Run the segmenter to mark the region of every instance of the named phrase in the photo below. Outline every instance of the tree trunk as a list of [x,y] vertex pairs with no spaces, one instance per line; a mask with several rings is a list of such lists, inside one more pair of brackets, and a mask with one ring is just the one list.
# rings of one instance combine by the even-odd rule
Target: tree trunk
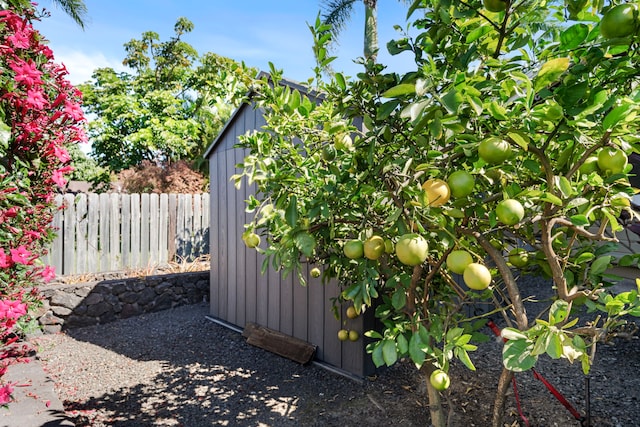
[[505,368],[503,368],[501,375],[499,379],[498,388],[494,403],[492,423],[492,427],[503,427],[504,412],[505,408],[506,398],[506,394],[513,378],[514,374],[513,372]]
[[431,373],[436,369],[434,365],[427,361],[420,370],[423,373],[427,388],[430,414],[431,420],[431,425],[434,427],[447,427],[447,418],[443,409],[441,399],[440,392],[431,385],[430,378]]
[[377,9],[376,1],[365,1],[365,17],[364,52],[365,60],[371,60],[372,62],[376,62],[378,48]]

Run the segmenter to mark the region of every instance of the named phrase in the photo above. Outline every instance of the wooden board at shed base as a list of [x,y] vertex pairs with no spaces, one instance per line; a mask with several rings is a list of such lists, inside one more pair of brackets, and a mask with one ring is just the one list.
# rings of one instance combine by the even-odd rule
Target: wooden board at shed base
[[271,329],[249,322],[246,325],[242,335],[247,339],[247,343],[266,350],[292,360],[302,364],[306,364],[312,360],[316,350],[316,346],[307,342]]

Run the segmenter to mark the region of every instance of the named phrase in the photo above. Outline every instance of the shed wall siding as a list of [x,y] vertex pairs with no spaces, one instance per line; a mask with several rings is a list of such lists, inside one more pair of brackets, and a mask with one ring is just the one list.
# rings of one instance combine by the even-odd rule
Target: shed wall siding
[[[374,371],[369,356],[365,351],[366,342],[362,333],[372,327],[374,317],[371,312],[352,320],[345,317],[346,306],[341,308],[341,321],[333,316],[331,298],[338,297],[340,290],[336,283],[322,285],[320,278],[311,278],[309,272],[312,266],[305,266],[303,272],[309,284],[305,287],[301,286],[295,273],[285,277],[270,266],[263,276],[260,272],[264,257],[256,251],[245,246],[241,238],[245,224],[251,221],[253,214],[245,212],[245,200],[255,192],[255,186],[250,186],[243,180],[241,189],[237,190],[229,177],[238,172],[234,165],[243,162],[246,150],[234,147],[238,137],[249,131],[260,129],[265,123],[260,111],[250,107],[244,107],[235,116],[209,155],[210,172],[211,216],[210,238],[212,251],[211,270],[211,315],[241,328],[251,321],[317,345],[316,359],[332,365],[351,374],[362,377]],[[358,342],[340,342],[337,338],[337,331],[343,327],[359,331],[362,337]],[[261,244],[264,249],[266,243],[264,237]]]

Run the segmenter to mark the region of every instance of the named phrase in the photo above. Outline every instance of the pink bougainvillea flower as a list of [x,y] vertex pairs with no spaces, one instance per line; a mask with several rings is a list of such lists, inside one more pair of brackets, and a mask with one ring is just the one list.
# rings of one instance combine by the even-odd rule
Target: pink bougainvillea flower
[[17,319],[26,314],[27,312],[27,304],[20,302],[22,301],[4,299],[6,300],[0,300],[0,318],[5,319]]
[[11,402],[12,398],[13,388],[11,384],[8,384],[0,388],[0,405],[6,405]]
[[22,245],[15,249],[10,249],[11,257],[12,261],[17,264],[21,264],[28,265],[32,263],[32,258],[31,260],[32,253],[26,249],[24,245]]
[[3,248],[0,248],[0,268],[8,268],[10,267],[14,264],[10,255],[6,254]]
[[48,283],[56,277],[55,268],[56,267],[50,266],[45,266],[45,267],[41,273],[43,279],[45,283]]

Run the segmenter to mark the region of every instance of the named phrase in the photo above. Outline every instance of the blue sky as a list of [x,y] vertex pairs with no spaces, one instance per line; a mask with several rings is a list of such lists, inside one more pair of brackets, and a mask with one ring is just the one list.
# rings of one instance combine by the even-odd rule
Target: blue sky
[[[312,37],[307,25],[315,21],[319,8],[319,0],[246,0],[242,1],[222,0],[84,0],[89,12],[84,31],[49,0],[41,0],[38,4],[51,12],[51,17],[44,19],[35,26],[49,41],[57,62],[65,64],[70,73],[69,80],[76,85],[89,80],[93,70],[100,67],[110,67],[125,71],[121,64],[125,54],[123,44],[147,31],[157,32],[163,41],[172,36],[174,25],[178,17],[186,17],[194,23],[194,30],[183,38],[201,54],[211,52],[244,62],[249,66],[267,70],[269,61],[284,72],[284,77],[302,82],[313,75]],[[400,1],[382,0],[378,4],[379,38],[381,50],[379,61],[394,71],[407,71],[411,69],[411,53],[405,53],[391,58],[386,52],[386,42],[401,35],[393,27],[398,25],[406,29],[406,7]],[[362,69],[353,61],[362,55],[364,16],[364,6],[359,2],[355,7],[355,12],[334,53],[340,59],[334,63],[334,68],[352,76]]]

